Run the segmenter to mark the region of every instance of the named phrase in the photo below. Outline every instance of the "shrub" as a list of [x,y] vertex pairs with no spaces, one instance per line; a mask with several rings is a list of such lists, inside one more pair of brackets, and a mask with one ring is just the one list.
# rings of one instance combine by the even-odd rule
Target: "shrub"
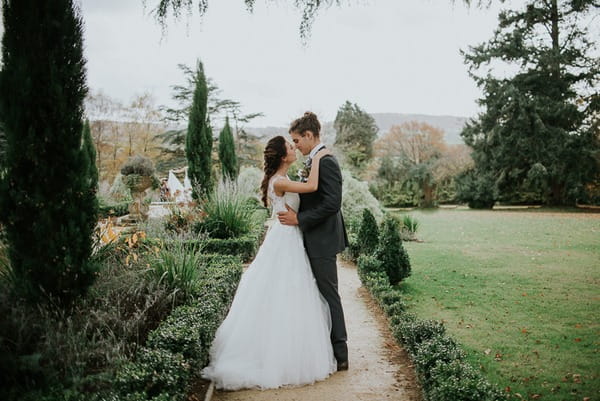
[[407,347],[410,353],[414,355],[417,348],[420,344],[434,337],[446,334],[445,333],[445,328],[441,322],[432,320],[428,320],[404,319],[393,329],[393,333],[396,338]]
[[362,219],[357,239],[359,249],[361,254],[372,254],[377,247],[379,240],[379,233],[376,220],[370,210],[365,208],[363,211]]
[[432,375],[433,369],[437,362],[448,363],[455,361],[463,361],[465,358],[465,354],[456,343],[453,339],[445,335],[433,335],[430,339],[426,340],[415,346],[413,357],[417,372],[424,382],[424,387],[430,387],[432,384]]
[[419,221],[412,216],[407,214],[403,216],[402,221],[402,234],[403,239],[410,240],[414,240],[416,237],[416,233],[419,227]]
[[402,244],[398,228],[398,224],[396,220],[389,215],[384,221],[381,232],[380,243],[375,253],[375,257],[381,262],[389,278],[390,284],[394,285],[410,275],[411,269],[409,257]]
[[347,170],[342,171],[343,184],[342,191],[342,212],[346,221],[352,221],[350,220],[360,221],[364,209],[366,208],[370,210],[376,220],[380,221],[382,219],[383,215],[379,202],[371,193],[366,182],[360,181],[354,178]]
[[378,259],[373,256],[369,255],[360,255],[357,261],[358,268],[360,273],[366,274],[373,273],[384,272],[384,267],[382,263]]
[[183,400],[182,393],[186,394],[184,389],[188,386],[191,368],[180,353],[173,353],[163,349],[157,349],[141,348],[137,353],[135,361],[126,363],[118,370],[115,380],[115,386],[118,392],[140,400],[150,399],[160,394],[166,394],[173,399]]
[[99,210],[98,217],[101,218],[105,218],[114,216],[115,217],[123,216],[129,213],[129,208],[130,202],[108,203],[101,199],[100,200]]
[[169,288],[173,290],[181,290],[186,295],[190,294],[198,279],[203,241],[195,241],[193,246],[186,245],[182,240],[168,241],[156,254],[151,263],[151,270],[152,275],[159,283],[163,283]]
[[152,176],[154,173],[154,167],[152,161],[148,158],[140,155],[136,155],[129,158],[122,166],[120,171],[121,175],[125,176],[129,175]]
[[471,366],[460,360],[455,360],[447,363],[439,360],[432,369],[430,375],[432,383],[428,392],[428,401],[445,401],[449,400],[458,401],[485,401],[506,400],[508,397],[496,389]]
[[217,189],[210,194],[202,201],[201,206],[202,210],[205,215],[202,221],[194,225],[194,232],[205,232],[211,237],[224,239],[242,236],[251,231],[253,224],[253,216],[255,209],[248,206],[247,199],[243,194],[239,192],[237,186],[232,181],[221,181]]

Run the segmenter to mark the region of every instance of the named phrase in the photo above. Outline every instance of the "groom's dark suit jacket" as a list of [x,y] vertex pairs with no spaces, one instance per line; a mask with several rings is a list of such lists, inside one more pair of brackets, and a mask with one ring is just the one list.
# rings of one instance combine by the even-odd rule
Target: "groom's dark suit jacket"
[[297,216],[300,228],[303,233],[305,246],[309,257],[314,258],[334,255],[344,250],[348,245],[348,241],[344,222],[341,211],[342,191],[342,179],[340,167],[336,159],[331,154],[320,159],[318,190],[312,193],[300,194],[301,201]]

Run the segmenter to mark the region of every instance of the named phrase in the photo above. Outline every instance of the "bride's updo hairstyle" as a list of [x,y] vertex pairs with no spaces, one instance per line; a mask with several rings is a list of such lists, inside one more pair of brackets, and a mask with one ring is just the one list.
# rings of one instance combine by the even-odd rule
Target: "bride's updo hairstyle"
[[289,133],[295,132],[299,134],[303,137],[305,136],[305,131],[309,130],[318,138],[320,134],[321,125],[315,113],[308,111],[303,114],[303,116],[293,121],[290,126]]
[[267,207],[267,193],[269,181],[280,167],[282,160],[287,154],[287,148],[286,144],[287,142],[283,136],[277,136],[269,140],[264,150],[264,177],[261,184],[262,200],[263,204]]

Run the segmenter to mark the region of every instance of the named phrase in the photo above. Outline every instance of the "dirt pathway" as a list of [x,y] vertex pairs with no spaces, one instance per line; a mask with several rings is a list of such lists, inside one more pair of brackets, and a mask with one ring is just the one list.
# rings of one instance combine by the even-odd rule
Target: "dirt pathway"
[[233,392],[215,391],[212,401],[367,401],[384,400],[421,401],[420,390],[416,384],[414,370],[405,352],[397,346],[389,331],[384,317],[365,289],[361,287],[355,266],[338,260],[339,286],[347,323],[350,370],[343,372],[337,372],[325,380],[309,386],[262,391],[258,390],[248,390]]

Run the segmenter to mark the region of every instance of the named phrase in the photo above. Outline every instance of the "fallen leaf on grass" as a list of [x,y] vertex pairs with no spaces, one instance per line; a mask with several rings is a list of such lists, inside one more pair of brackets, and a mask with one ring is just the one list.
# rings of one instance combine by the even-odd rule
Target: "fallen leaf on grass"
[[575,338],[574,341],[577,342],[581,342],[582,341],[581,338]]
[[484,353],[485,355],[489,355],[491,352],[491,348],[490,350],[489,348],[485,350]]
[[541,398],[541,395],[539,394],[534,394],[530,397],[533,399],[537,399]]

